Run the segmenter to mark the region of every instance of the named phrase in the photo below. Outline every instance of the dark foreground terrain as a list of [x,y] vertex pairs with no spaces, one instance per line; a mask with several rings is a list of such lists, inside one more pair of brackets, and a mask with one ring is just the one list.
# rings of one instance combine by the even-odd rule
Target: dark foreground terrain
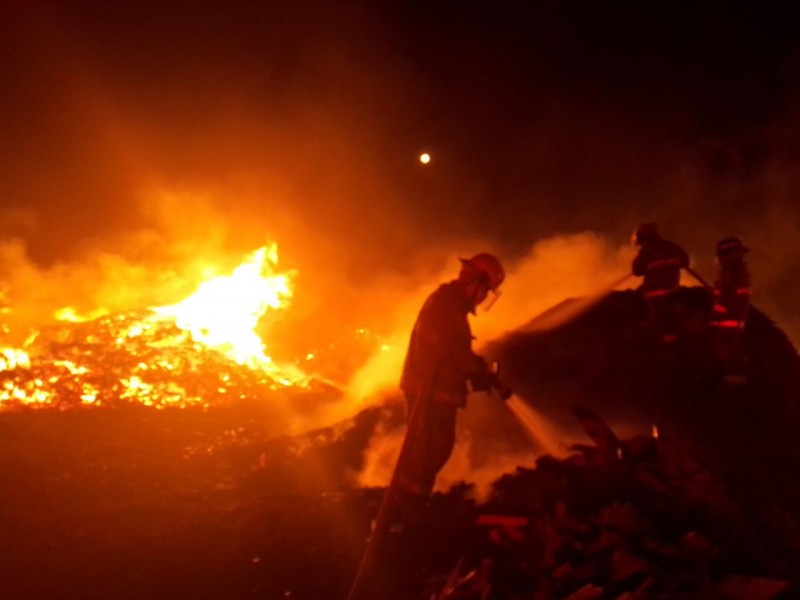
[[29,412],[0,415],[0,474],[4,483],[0,497],[0,598],[20,598],[313,598],[324,592],[336,598],[347,585],[361,549],[364,520],[377,493],[350,491],[332,474],[345,471],[339,455],[295,457],[288,440],[264,441],[247,406],[209,412],[181,409],[155,410],[138,407],[127,409],[63,412]]

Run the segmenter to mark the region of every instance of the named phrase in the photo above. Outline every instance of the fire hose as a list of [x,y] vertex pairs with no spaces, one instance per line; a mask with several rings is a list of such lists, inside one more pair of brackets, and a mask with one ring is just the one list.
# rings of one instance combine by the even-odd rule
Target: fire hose
[[703,279],[696,271],[691,268],[687,266],[683,268],[700,284],[707,289],[712,289],[712,286]]
[[410,411],[406,432],[390,481],[382,500],[375,521],[372,533],[347,600],[371,600],[375,598],[370,586],[372,582],[369,578],[372,573],[378,551],[388,531],[388,518],[391,512],[395,508],[400,488],[399,484],[403,474],[411,447],[419,438],[424,420],[426,407],[432,396],[442,366],[440,362],[434,370]]

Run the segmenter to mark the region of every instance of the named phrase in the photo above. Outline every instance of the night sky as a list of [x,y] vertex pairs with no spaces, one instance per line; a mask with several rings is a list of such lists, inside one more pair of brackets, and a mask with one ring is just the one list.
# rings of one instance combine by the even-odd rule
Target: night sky
[[[788,291],[800,265],[797,106],[800,60],[798,23],[774,3],[739,2],[305,2],[108,2],[4,0],[0,1],[0,236],[25,239],[28,255],[40,266],[73,259],[90,246],[159,221],[151,192],[165,189],[203,195],[246,241],[268,231],[291,253],[300,236],[304,252],[316,241],[329,260],[356,274],[397,270],[427,247],[457,246],[463,240],[483,239],[507,256],[519,255],[540,238],[591,230],[622,246],[638,222],[652,219],[691,252],[702,272],[713,275],[713,246],[721,236],[741,235],[751,247],[754,278],[768,307],[794,318],[798,292]],[[169,209],[173,219],[192,219],[199,211],[188,199]],[[433,162],[425,168],[416,159],[423,149],[432,153]]]

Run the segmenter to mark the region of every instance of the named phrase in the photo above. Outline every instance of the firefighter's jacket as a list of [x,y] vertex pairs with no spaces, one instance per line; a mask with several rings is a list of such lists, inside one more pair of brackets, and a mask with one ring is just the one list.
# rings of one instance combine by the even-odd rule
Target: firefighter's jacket
[[452,281],[438,287],[428,298],[420,311],[412,332],[403,370],[400,386],[407,396],[416,397],[423,393],[435,402],[464,407],[468,391],[467,381],[472,381],[474,389],[485,389],[491,376],[484,360],[473,352],[471,347],[472,339],[468,316],[472,308],[459,289],[457,282]]
[[632,264],[632,274],[644,277],[640,290],[646,298],[654,298],[666,295],[679,288],[680,274],[680,269],[690,266],[687,252],[674,242],[661,238],[649,241],[641,247]]
[[748,269],[745,261],[740,259],[729,259],[721,261],[717,278],[714,284],[714,307],[715,325],[722,327],[743,328],[750,302],[751,290],[751,283]]

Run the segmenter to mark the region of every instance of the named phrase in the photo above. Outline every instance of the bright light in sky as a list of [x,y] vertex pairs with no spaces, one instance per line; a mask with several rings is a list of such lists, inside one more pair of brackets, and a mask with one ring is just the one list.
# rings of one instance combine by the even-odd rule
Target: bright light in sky
[[422,164],[426,164],[430,163],[431,159],[431,156],[426,152],[421,154],[420,153],[419,160]]

